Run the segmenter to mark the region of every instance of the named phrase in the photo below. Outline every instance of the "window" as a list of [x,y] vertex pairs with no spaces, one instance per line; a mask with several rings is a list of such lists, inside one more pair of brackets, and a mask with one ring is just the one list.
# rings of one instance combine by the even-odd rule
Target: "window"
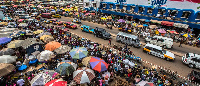
[[198,58],[192,58],[191,60],[195,62],[199,61],[196,59]]
[[152,48],[148,46],[147,46],[144,48],[151,50],[152,50]]
[[108,8],[112,9],[113,8],[113,4],[110,4],[110,7]]
[[153,10],[152,8],[148,8],[148,9],[147,13],[152,14]]
[[195,20],[200,20],[200,12],[199,12]]
[[139,13],[143,13],[144,9],[144,7],[139,7]]
[[131,6],[131,10],[134,11],[135,7],[136,6]]
[[189,11],[183,11],[183,13],[181,17],[186,18],[188,18],[190,16],[191,12]]
[[178,11],[176,10],[170,10],[169,15],[170,16],[175,17],[178,13]]
[[89,3],[87,1],[86,6],[89,6]]
[[164,42],[164,39],[158,39],[158,41]]

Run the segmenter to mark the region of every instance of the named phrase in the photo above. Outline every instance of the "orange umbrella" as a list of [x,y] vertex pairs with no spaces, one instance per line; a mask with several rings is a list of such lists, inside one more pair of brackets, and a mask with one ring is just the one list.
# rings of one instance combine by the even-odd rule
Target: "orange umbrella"
[[138,25],[138,27],[143,27],[143,25]]
[[54,41],[50,42],[49,43],[45,45],[45,50],[48,50],[53,51],[61,46],[61,43]]

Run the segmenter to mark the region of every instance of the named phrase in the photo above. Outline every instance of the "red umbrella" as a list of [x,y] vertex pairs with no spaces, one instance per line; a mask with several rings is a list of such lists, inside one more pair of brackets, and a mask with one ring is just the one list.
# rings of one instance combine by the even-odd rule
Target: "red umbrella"
[[19,7],[16,5],[12,6],[15,7]]
[[97,70],[95,71],[101,72],[107,70],[108,66],[108,65],[103,59],[96,57],[92,57],[90,60],[90,64],[93,70]]
[[63,81],[62,79],[57,79],[53,80],[45,84],[45,86],[67,86],[67,81]]

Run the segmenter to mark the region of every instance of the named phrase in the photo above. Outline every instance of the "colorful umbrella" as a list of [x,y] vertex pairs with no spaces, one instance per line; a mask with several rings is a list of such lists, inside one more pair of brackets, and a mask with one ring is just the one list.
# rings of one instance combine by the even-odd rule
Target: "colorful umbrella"
[[16,62],[17,57],[15,56],[6,55],[2,55],[1,57],[0,55],[0,63],[11,63]]
[[94,71],[86,67],[81,67],[83,68],[78,68],[77,70],[73,72],[73,77],[74,79],[73,80],[77,82],[79,84],[86,83],[90,83],[91,80],[95,78],[95,76]]
[[5,44],[11,41],[12,39],[13,38],[3,37],[1,38],[0,39],[0,45]]
[[39,30],[32,32],[35,34],[39,34],[43,32],[43,30]]
[[70,64],[68,63],[64,63],[62,64],[61,64],[57,67],[56,72],[57,72],[61,75],[65,75],[69,76],[71,74],[75,71],[74,67]]
[[143,24],[144,28],[145,27],[149,26],[147,24]]
[[45,61],[51,60],[50,59],[55,57],[54,53],[52,51],[46,50],[44,51],[42,51],[37,57],[37,58],[40,62]]
[[126,20],[120,19],[119,18],[118,22],[124,23],[125,21]]
[[58,54],[63,54],[70,50],[71,48],[69,46],[65,45],[61,45],[60,47],[54,50],[54,52],[56,52]]
[[50,42],[49,43],[45,45],[45,50],[48,50],[53,51],[61,46],[61,43],[54,41]]
[[82,59],[82,64],[86,66],[88,66],[89,62],[91,58],[92,57],[86,57]]
[[23,64],[18,68],[19,71],[23,71],[23,70],[27,69],[27,66]]
[[90,60],[90,64],[93,70],[97,70],[95,71],[101,72],[107,70],[108,66],[108,65],[103,59],[96,57],[92,57]]
[[149,28],[153,29],[154,28],[159,28],[155,25],[150,25]]
[[6,21],[11,20],[13,20],[9,17],[3,17],[3,20],[8,20]]
[[138,25],[138,27],[143,27],[143,25]]
[[182,35],[185,37],[192,37],[192,35],[187,33]]
[[9,48],[3,48],[0,52],[1,57],[3,55],[11,55],[15,53],[15,51],[13,49]]
[[72,49],[69,54],[70,54],[73,59],[81,59],[87,56],[88,52],[86,48],[84,47],[79,47]]
[[60,75],[58,73],[53,70],[45,70],[43,71],[42,71],[38,73],[37,74],[30,82],[31,86],[43,86],[48,82],[53,79],[58,75]]
[[15,68],[16,67],[12,64],[2,63],[0,63],[0,69],[1,73],[0,71],[0,77],[4,76],[8,74],[14,70]]
[[52,80],[45,84],[45,86],[67,86],[67,81],[65,81],[61,78],[59,79]]
[[57,67],[62,64],[65,63],[67,63],[73,66],[75,70],[77,68],[77,64],[74,63],[69,61],[70,60],[66,60],[64,61],[63,61],[59,63],[58,63]]
[[50,35],[44,35],[40,37],[40,40],[44,41],[44,39],[49,38],[54,38]]
[[40,33],[40,34],[36,36],[40,37],[44,35],[53,35],[51,33],[47,32],[42,32],[44,33]]
[[158,29],[159,33],[165,33],[167,32],[163,29]]

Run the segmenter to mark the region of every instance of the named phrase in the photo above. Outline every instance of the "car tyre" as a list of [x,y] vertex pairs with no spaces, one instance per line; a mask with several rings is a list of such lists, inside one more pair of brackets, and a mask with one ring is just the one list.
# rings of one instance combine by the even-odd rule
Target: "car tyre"
[[148,51],[147,54],[151,55],[150,51],[149,53]]
[[167,58],[165,59],[168,61],[171,59]]
[[196,66],[190,63],[188,66],[191,68],[194,68]]

